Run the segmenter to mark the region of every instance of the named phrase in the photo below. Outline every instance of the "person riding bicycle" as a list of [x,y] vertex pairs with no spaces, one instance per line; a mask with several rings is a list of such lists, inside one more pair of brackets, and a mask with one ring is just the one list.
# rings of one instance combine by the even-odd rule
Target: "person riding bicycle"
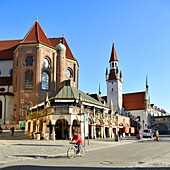
[[81,136],[75,131],[74,130],[74,134],[72,140],[71,139],[70,143],[76,143],[76,144],[78,148],[76,149],[78,149],[76,154],[79,156],[81,155],[80,152],[80,148],[83,143]]

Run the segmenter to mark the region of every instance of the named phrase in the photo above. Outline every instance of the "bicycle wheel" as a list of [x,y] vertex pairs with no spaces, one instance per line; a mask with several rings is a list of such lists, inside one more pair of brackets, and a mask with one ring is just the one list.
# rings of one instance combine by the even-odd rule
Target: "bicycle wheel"
[[84,156],[85,154],[85,149],[86,148],[82,147],[81,146],[80,151],[81,156]]
[[67,152],[67,156],[70,158],[74,158],[76,153],[76,152],[75,148],[71,147],[72,148],[69,148]]

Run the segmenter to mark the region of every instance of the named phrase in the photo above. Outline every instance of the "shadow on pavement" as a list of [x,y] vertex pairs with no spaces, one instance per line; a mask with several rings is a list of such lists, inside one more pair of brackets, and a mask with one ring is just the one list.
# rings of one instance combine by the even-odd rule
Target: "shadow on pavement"
[[55,145],[41,144],[13,144],[11,145],[15,145],[28,146],[48,146],[46,147],[53,146],[58,147],[65,146],[63,145]]
[[21,130],[18,131],[17,129],[14,133],[14,136],[11,136],[11,132],[9,131],[5,131],[0,134],[0,140],[32,140],[32,137],[28,135],[25,134],[25,131]]
[[153,139],[149,140],[141,140],[138,142],[143,143],[162,143],[170,141],[169,139],[162,139],[164,140],[160,139],[159,141],[156,141]]
[[71,170],[69,169],[76,170],[80,170],[78,169],[84,170],[88,169],[89,170],[112,170],[110,169],[115,170],[139,170],[137,169],[146,170],[151,170],[170,169],[170,168],[165,167],[157,168],[150,167],[144,168],[140,167],[130,168],[117,168],[109,167],[111,168],[107,167],[109,168],[95,167],[69,167],[53,166],[54,167],[48,166],[34,166],[24,165],[22,166],[13,166],[2,168],[0,169],[5,170],[24,170],[22,169],[27,170],[60,170],[58,169],[65,170]]
[[25,157],[29,158],[40,159],[38,158],[44,159],[56,158],[54,159],[58,158],[57,159],[63,158],[67,158],[67,159],[69,158],[65,155],[49,156],[41,155],[14,155],[12,156],[19,157],[23,157],[27,158]]

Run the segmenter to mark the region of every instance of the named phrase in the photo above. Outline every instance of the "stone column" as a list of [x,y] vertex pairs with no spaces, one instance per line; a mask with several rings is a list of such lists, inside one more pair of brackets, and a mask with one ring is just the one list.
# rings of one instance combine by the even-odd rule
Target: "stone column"
[[52,140],[55,140],[55,125],[52,125]]
[[96,132],[96,123],[93,127],[93,131],[94,129],[93,134],[94,134],[93,138],[96,139],[96,135],[97,137]]
[[103,138],[106,138],[105,127],[104,125],[103,130]]
[[72,125],[69,125],[68,127],[68,131],[69,133],[68,138],[69,140],[72,139],[72,127],[71,129]]
[[91,127],[91,134],[90,138],[92,138],[93,140],[94,136],[94,125],[89,126]]
[[104,132],[104,128],[105,127],[101,126],[101,138],[103,138]]

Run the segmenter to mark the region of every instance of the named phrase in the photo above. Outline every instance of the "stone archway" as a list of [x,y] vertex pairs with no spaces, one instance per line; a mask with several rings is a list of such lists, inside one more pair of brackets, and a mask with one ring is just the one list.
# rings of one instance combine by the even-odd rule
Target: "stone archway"
[[105,137],[108,138],[110,137],[110,125],[109,127],[110,123],[109,120],[105,120],[104,124],[105,122]]
[[93,127],[94,127],[93,123],[93,119],[92,118],[88,118],[88,136],[91,140],[93,138],[94,134],[94,132]]
[[67,139],[68,137],[68,121],[65,119],[58,119],[55,124],[55,129],[56,139]]
[[80,121],[79,123],[78,119],[74,119],[72,125],[72,136],[74,132],[75,131],[80,133],[81,132],[80,125]]
[[96,124],[96,136],[97,138],[101,138],[101,124],[102,124],[100,119],[97,119]]

